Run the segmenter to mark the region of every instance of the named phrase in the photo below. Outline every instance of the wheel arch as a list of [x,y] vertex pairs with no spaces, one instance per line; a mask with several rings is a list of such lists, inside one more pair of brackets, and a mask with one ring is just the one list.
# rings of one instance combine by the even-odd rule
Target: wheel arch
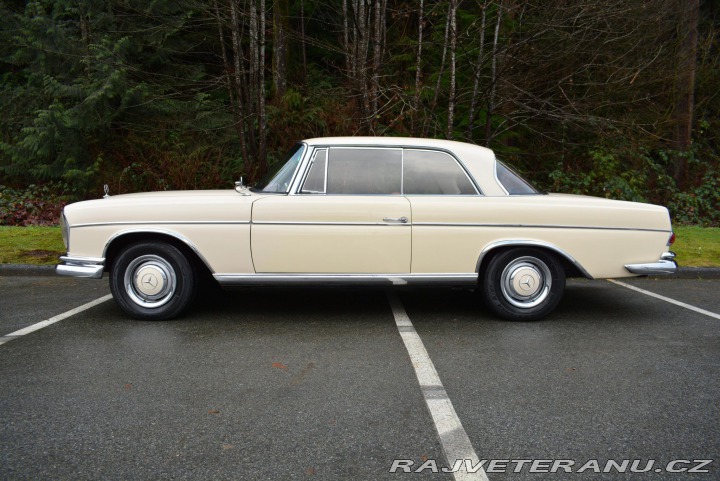
[[558,258],[563,266],[567,277],[581,277],[594,279],[576,259],[564,250],[550,243],[533,240],[505,240],[491,243],[485,246],[479,256],[476,266],[476,271],[480,279],[482,279],[482,274],[487,267],[491,259],[501,253],[519,247],[531,247],[538,248],[551,254]]
[[166,230],[156,229],[136,229],[122,231],[115,234],[107,241],[103,253],[105,260],[105,270],[110,271],[115,260],[125,247],[138,242],[163,242],[173,246],[180,250],[195,266],[199,272],[211,278],[214,272],[207,261],[192,242],[184,236],[178,233]]

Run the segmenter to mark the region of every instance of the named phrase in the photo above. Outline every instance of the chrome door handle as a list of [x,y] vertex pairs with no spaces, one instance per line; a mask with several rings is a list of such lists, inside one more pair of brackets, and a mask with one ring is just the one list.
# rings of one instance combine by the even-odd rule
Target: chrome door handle
[[403,217],[405,216],[397,218],[393,218],[387,217],[383,218],[383,221],[386,222],[407,223],[408,221],[407,217]]

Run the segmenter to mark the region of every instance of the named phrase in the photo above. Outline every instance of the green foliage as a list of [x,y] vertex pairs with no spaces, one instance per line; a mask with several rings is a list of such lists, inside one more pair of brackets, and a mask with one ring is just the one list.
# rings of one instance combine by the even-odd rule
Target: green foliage
[[[720,177],[717,169],[718,161],[708,149],[696,149],[686,153],[663,150],[651,152],[644,150],[638,152],[627,148],[617,149],[595,149],[588,153],[589,167],[585,165],[578,169],[568,169],[560,161],[548,175],[549,183],[541,183],[543,187],[551,191],[590,195],[625,200],[656,203],[667,206],[675,222],[711,225],[720,225]],[[674,178],[670,175],[679,157],[685,160],[689,175],[693,177],[692,187],[685,190],[679,189]]]
[[13,189],[0,184],[0,226],[58,225],[61,211],[69,197],[65,194],[68,186],[58,183],[50,183],[43,185],[36,185],[32,184],[23,189]]

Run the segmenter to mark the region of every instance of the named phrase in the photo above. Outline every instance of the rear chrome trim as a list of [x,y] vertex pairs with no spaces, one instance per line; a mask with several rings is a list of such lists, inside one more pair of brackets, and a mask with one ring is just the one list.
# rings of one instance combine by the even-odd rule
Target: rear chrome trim
[[346,285],[390,286],[417,285],[442,285],[449,286],[472,285],[477,284],[477,274],[473,273],[406,274],[290,274],[286,273],[272,274],[263,273],[259,274],[214,274],[214,278],[221,284],[227,286],[296,286],[300,285],[311,286]]
[[73,257],[75,256],[60,256],[61,264],[56,265],[56,274],[63,276],[99,279],[102,277],[105,262],[105,258]]
[[673,252],[664,252],[657,262],[652,263],[630,264],[624,266],[628,271],[634,274],[643,275],[669,275],[677,273],[678,264],[674,259],[677,255]]

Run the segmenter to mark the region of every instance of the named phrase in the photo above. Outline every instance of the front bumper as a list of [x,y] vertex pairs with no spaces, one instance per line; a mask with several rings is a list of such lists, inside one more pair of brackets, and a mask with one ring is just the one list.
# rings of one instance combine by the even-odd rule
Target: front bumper
[[677,255],[672,252],[664,252],[656,263],[633,264],[625,265],[625,267],[630,273],[641,275],[668,275],[676,273],[678,266],[674,259]]
[[61,263],[56,266],[56,271],[57,275],[74,277],[100,279],[103,273],[105,262],[105,258],[95,258],[64,256],[60,256]]

